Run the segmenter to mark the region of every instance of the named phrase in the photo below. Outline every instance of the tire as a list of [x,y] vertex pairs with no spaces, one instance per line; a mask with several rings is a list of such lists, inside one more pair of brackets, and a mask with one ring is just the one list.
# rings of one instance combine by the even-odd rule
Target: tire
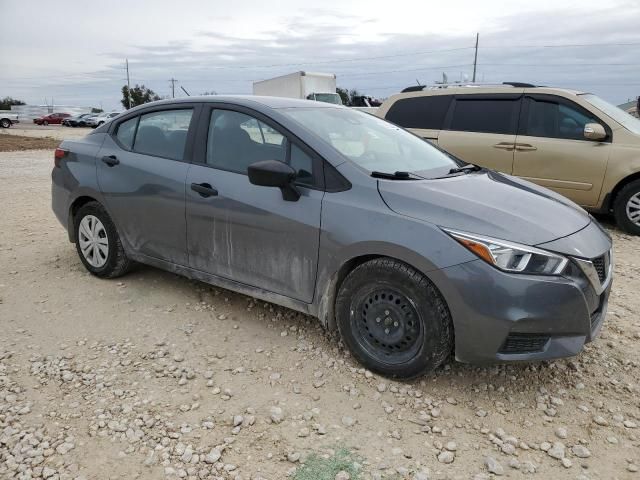
[[453,328],[449,310],[441,294],[429,279],[408,265],[390,258],[379,258],[364,263],[349,273],[340,287],[336,301],[336,320],[341,337],[356,359],[368,369],[388,377],[408,379],[433,371],[447,359],[453,347]]
[[0,122],[0,127],[3,128],[7,128],[11,127],[12,123],[9,119],[1,119]]
[[45,120],[45,121],[42,122],[41,125],[46,126],[48,126],[49,122]]
[[624,186],[616,196],[614,203],[613,210],[617,225],[627,233],[635,235],[640,235],[640,180],[635,180]]
[[[85,268],[95,276],[103,278],[115,278],[126,274],[132,266],[132,261],[127,257],[115,225],[103,207],[97,202],[89,202],[80,208],[74,217],[74,236],[77,252]],[[97,245],[99,244],[107,248],[102,248]],[[82,252],[84,247],[87,254]],[[91,236],[95,241],[93,243]]]

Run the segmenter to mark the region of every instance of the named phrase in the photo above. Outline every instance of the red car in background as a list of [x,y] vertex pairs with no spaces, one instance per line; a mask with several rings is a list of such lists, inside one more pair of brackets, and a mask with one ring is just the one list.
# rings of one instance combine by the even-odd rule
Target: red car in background
[[71,115],[67,113],[53,113],[34,119],[33,122],[38,125],[61,124],[64,119],[70,117]]

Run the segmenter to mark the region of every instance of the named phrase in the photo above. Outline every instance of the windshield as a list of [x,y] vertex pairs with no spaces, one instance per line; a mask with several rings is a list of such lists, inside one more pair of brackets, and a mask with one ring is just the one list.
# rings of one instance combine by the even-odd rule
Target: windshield
[[345,108],[294,108],[280,110],[287,116],[291,118],[332,146],[341,154],[370,172],[394,173],[398,171],[405,172],[420,172],[427,176],[438,176],[447,173],[449,169],[459,166],[451,157],[437,149],[426,141],[390,123],[369,114]]
[[311,95],[313,100],[319,101],[327,103],[342,105],[341,97],[337,94],[329,93],[315,93]]
[[640,119],[635,117],[614,105],[609,103],[601,98],[592,94],[585,94],[581,97],[592,105],[602,111],[607,115],[635,134],[640,135]]

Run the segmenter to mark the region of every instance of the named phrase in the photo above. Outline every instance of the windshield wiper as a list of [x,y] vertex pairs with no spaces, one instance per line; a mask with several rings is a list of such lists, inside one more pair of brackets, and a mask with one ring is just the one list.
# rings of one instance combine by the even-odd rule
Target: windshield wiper
[[377,178],[397,180],[417,180],[424,178],[412,173],[404,171],[397,171],[393,173],[385,172],[373,171],[371,173],[371,177]]
[[461,167],[454,168],[450,169],[448,173],[450,174],[461,173],[467,173],[469,172],[481,170],[482,167],[472,164],[468,164]]

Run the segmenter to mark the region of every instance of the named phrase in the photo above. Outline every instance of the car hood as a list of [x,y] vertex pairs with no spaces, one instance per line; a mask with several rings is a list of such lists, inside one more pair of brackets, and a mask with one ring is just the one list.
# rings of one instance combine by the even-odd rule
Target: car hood
[[479,172],[439,179],[410,181],[380,180],[378,186],[380,194],[387,205],[397,213],[432,223],[442,227],[478,234],[529,245],[536,245],[567,236],[584,228],[590,223],[590,218],[584,210],[565,198],[549,190],[511,176],[484,170]]

